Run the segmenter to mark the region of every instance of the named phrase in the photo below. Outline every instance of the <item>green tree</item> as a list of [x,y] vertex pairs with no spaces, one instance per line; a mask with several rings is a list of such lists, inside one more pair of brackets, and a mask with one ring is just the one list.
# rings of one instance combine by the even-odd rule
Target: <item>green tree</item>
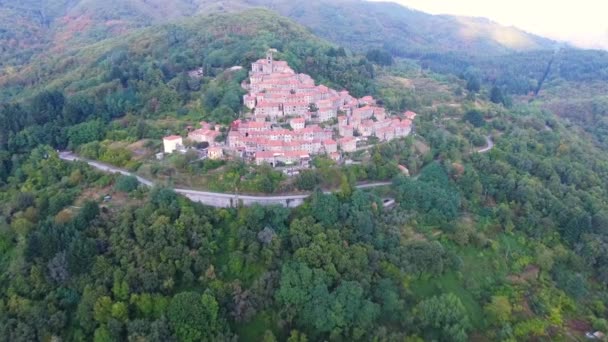
[[347,281],[341,283],[335,291],[330,293],[325,285],[320,284],[314,287],[310,292],[310,301],[306,302],[302,312],[303,322],[312,325],[316,331],[329,333],[333,336],[341,336],[359,339],[372,327],[373,323],[379,314],[379,306],[365,298],[363,290],[358,282],[352,281]]
[[126,304],[122,302],[117,302],[113,304],[112,303],[111,312],[112,317],[119,321],[124,322],[128,320],[128,308]]
[[122,175],[118,177],[114,186],[115,190],[129,193],[135,190],[139,187],[139,182],[136,177],[132,176],[130,176]]
[[384,50],[376,49],[372,49],[374,50],[370,50],[366,55],[366,58],[370,61],[380,65],[387,66],[389,66],[393,64],[393,58],[390,52]]
[[492,87],[490,96],[490,100],[494,103],[499,104],[503,104],[505,103],[505,99],[502,91],[501,88],[495,85],[495,86]]
[[220,328],[218,320],[219,306],[213,295],[205,294],[201,295],[194,292],[181,292],[174,296],[168,308],[167,317],[172,328],[178,338],[183,341],[213,340],[215,336],[219,333]]
[[483,117],[483,114],[478,110],[475,109],[467,111],[463,119],[470,123],[475,127],[481,127],[485,125],[485,121]]
[[476,93],[480,91],[481,87],[481,83],[480,74],[478,70],[470,68],[466,72],[464,76],[466,83],[466,87],[469,92]]
[[444,266],[445,250],[439,241],[427,242],[429,241],[414,241],[409,243],[401,248],[401,263],[406,270],[412,273],[417,274],[419,278],[424,274],[438,275],[444,272]]
[[308,340],[307,336],[303,333],[297,330],[292,330],[288,339],[287,338],[287,342],[308,342]]
[[109,342],[114,341],[112,340],[110,332],[107,327],[108,326],[102,325],[94,331],[94,342]]
[[67,134],[71,148],[76,148],[84,144],[96,141],[102,140],[105,134],[106,129],[107,125],[100,120],[95,120],[86,122],[70,127]]
[[272,331],[268,330],[267,329],[264,333],[262,340],[262,342],[276,342],[277,340]]
[[449,293],[433,297],[420,302],[414,309],[414,314],[419,322],[423,334],[428,340],[453,341],[462,342],[467,341],[468,334],[467,333],[470,327],[468,316],[465,308],[460,299],[453,294]]
[[332,194],[325,194],[320,190],[318,190],[313,193],[311,203],[311,208],[313,216],[320,222],[327,227],[329,227],[333,225],[337,222],[340,205],[338,200],[336,196]]
[[112,315],[112,299],[107,296],[101,296],[96,302],[94,308],[94,314],[95,320],[101,323],[106,323]]

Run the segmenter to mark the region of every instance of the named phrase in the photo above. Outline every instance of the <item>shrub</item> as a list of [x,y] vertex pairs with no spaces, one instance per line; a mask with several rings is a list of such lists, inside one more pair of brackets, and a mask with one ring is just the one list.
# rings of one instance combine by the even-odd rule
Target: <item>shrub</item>
[[117,191],[129,193],[135,190],[139,187],[139,182],[136,177],[132,176],[126,176],[125,175],[118,177],[113,188]]

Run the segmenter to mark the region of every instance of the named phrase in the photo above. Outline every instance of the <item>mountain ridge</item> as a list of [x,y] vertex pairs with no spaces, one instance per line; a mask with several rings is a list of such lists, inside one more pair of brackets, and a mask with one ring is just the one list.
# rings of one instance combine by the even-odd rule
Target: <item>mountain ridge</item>
[[254,8],[264,8],[272,10],[305,26],[313,33],[331,42],[359,52],[372,48],[384,48],[397,55],[426,52],[456,52],[468,54],[499,54],[537,49],[551,49],[556,43],[552,41],[514,28],[501,26],[486,19],[440,15],[434,16],[393,3],[355,0],[335,0],[324,2],[316,0],[295,4],[285,0],[231,0],[218,3],[206,0],[172,0],[168,1],[112,0],[102,2],[97,0],[2,0],[0,4],[0,37],[0,55],[0,74],[12,72],[12,68],[26,64],[45,50],[59,51],[75,47],[81,47],[104,39],[118,36],[142,28],[195,16],[226,12],[232,13]]

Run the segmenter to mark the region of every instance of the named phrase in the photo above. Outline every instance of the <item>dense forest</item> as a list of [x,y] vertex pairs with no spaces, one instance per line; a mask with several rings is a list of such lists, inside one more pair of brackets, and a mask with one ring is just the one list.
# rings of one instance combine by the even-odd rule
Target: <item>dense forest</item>
[[[495,119],[508,122],[492,153],[465,156],[450,148],[457,138],[448,132],[438,132],[429,140],[439,160],[424,166],[416,180],[397,176],[392,191],[401,205],[384,210],[379,195],[346,187],[332,195],[315,192],[305,205],[293,211],[278,207],[255,207],[235,209],[211,209],[192,203],[165,188],[147,190],[120,177],[97,174],[84,164],[65,164],[51,148],[37,147],[12,174],[2,193],[2,313],[2,337],[11,341],[56,338],[99,341],[129,339],[164,340],[321,340],[399,340],[410,338],[464,341],[481,332],[490,339],[567,338],[571,323],[588,321],[597,329],[605,329],[605,289],[607,282],[602,241],[606,239],[606,179],[608,164],[600,152],[571,136],[561,124],[548,120],[548,131],[540,114]],[[99,195],[113,190],[117,203],[100,202]],[[421,122],[421,131],[432,120]]]
[[[0,83],[0,340],[151,341],[460,341],[583,340],[586,331],[608,331],[608,171],[605,86],[608,55],[600,51],[499,49],[488,55],[465,55],[418,27],[434,48],[405,52],[372,34],[345,48],[316,37],[347,40],[378,21],[351,28],[326,18],[338,18],[332,10],[310,17],[316,2],[290,7],[278,1],[275,9],[307,25],[316,20],[324,24],[313,31],[265,9],[205,16],[167,23],[199,8],[214,8],[205,2],[183,2],[163,19],[146,5],[162,6],[157,0],[133,9],[128,1],[109,14],[106,3],[91,8],[77,1],[55,1],[38,23],[62,32],[56,21],[65,7],[84,12],[101,9],[96,15],[124,19],[126,27],[116,38],[111,31],[92,30],[78,39],[78,49],[59,50],[39,58],[34,51],[52,42],[29,27],[32,37],[14,36],[13,27],[0,23],[0,38],[32,44],[0,52],[6,59]],[[327,158],[315,158],[312,168],[291,179],[267,166],[253,168],[240,161],[196,161],[188,154],[168,158],[165,164],[148,164],[134,152],[139,149],[158,150],[158,139],[201,120],[226,124],[240,115],[246,67],[271,47],[279,50],[276,57],[321,83],[359,96],[373,94],[390,112],[417,111],[414,135],[350,155],[354,165],[340,166]],[[298,209],[256,206],[224,209],[205,207],[176,194],[169,187],[185,174],[213,191],[265,192],[306,191],[311,195]],[[133,177],[103,174],[80,162],[70,163],[60,160],[56,149],[72,149],[84,156],[165,181],[168,186],[143,187]],[[391,187],[363,190],[354,187],[359,181],[391,180]],[[9,14],[39,2],[34,0],[3,7],[0,16],[20,21]],[[192,78],[187,72],[203,67],[204,77]],[[241,7],[227,1],[223,11],[233,12]],[[371,5],[373,18],[387,9]],[[439,17],[428,23],[449,22],[451,17]],[[395,206],[384,207],[386,198],[395,199]],[[541,48],[552,44],[538,39]]]

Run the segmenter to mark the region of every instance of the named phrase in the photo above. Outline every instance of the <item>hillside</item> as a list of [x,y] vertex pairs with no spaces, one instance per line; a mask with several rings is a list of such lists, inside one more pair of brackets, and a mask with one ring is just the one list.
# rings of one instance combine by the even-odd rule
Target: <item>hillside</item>
[[249,0],[254,4],[267,7],[293,19],[308,27],[316,34],[338,44],[362,51],[366,51],[374,47],[384,47],[399,55],[413,55],[429,52],[458,52],[475,55],[495,55],[509,52],[551,48],[555,42],[513,28],[501,26],[486,19],[444,15],[435,16],[388,2],[375,2],[352,0],[344,0],[322,1],[316,0],[301,2],[295,5],[288,1]]
[[[0,0],[4,20],[0,36],[12,45],[0,53],[11,57],[0,76],[0,341],[290,341],[584,341],[586,332],[608,332],[608,119],[608,53],[572,49],[546,50],[553,43],[475,19],[430,16],[387,4],[334,0],[322,7],[317,0],[290,6],[284,1],[160,1]],[[286,61],[296,72],[309,74],[319,83],[359,96],[371,94],[393,115],[415,110],[415,134],[354,152],[341,151],[341,163],[321,155],[311,159],[312,167],[291,175],[269,165],[246,164],[240,156],[215,161],[190,152],[158,156],[164,135],[184,135],[203,120],[228,125],[244,111],[241,86],[251,62],[263,57],[270,47],[277,49],[276,60]],[[188,188],[235,194],[309,193],[304,205],[291,209],[275,206],[213,208],[194,203],[169,189]],[[68,149],[86,158],[109,164],[162,184],[152,189],[139,185],[136,177],[101,173],[82,162],[63,162],[57,149]],[[358,183],[390,182],[390,186],[362,189]],[[188,72],[202,67],[205,75],[192,77]]]
[[504,27],[484,19],[447,16],[434,16],[393,4],[355,0],[310,1],[294,4],[289,1],[249,0],[233,0],[218,2],[203,0],[190,1],[182,0],[159,1],[123,0],[30,0],[26,1],[2,0],[0,4],[0,43],[0,75],[13,72],[13,68],[28,63],[32,57],[45,50],[60,52],[131,32],[137,29],[191,16],[225,12],[236,12],[256,7],[271,9],[302,24],[319,36],[337,44],[362,52],[375,48],[386,48],[398,55],[409,55],[430,52],[460,52],[468,54],[496,55],[509,52],[552,48],[554,42],[521,31],[514,28]]
[[[373,91],[373,67],[369,62],[339,50],[308,32],[305,28],[266,10],[253,10],[237,15],[216,15],[193,18],[179,24],[166,24],[108,40],[74,51],[49,55],[18,73],[0,79],[2,86],[0,99],[17,100],[28,110],[41,106],[31,112],[31,117],[22,115],[19,110],[10,112],[5,119],[13,123],[0,127],[0,143],[10,142],[8,137],[26,128],[30,133],[22,133],[58,147],[65,146],[66,130],[69,126],[97,116],[107,120],[133,113],[151,117],[178,112],[202,111],[211,116],[223,115],[222,120],[229,120],[237,114],[242,107],[240,82],[245,74],[239,73],[215,80],[211,77],[221,75],[225,69],[237,65],[244,66],[263,55],[268,48],[273,47],[281,50],[280,58],[287,60],[298,71],[312,75],[320,82],[342,89],[347,88],[359,96]],[[186,72],[203,66],[208,77],[202,80],[190,80]],[[46,108],[47,96],[56,96],[56,107]],[[20,145],[30,140],[14,137]],[[204,89],[203,102],[196,101]]]

